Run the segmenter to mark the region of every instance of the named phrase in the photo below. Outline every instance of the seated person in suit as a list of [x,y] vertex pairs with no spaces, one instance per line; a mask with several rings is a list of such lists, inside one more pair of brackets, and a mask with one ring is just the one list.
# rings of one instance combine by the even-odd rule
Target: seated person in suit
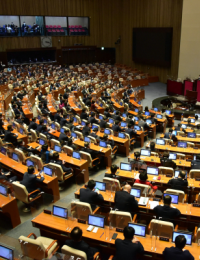
[[110,140],[108,139],[108,135],[106,134],[104,134],[102,138],[103,139],[99,139],[105,142],[110,145],[111,145],[112,149],[115,145],[114,140]]
[[30,132],[31,128],[33,130],[36,130],[38,125],[36,122],[36,117],[33,117],[31,122],[30,123],[28,128],[28,132]]
[[151,186],[151,188],[155,191],[159,188],[156,186],[154,186],[150,183],[152,182],[146,181],[148,180],[148,176],[146,171],[142,171],[139,176],[139,180],[137,179],[136,178],[135,183],[138,183],[147,185]]
[[68,122],[65,126],[68,127],[72,132],[74,130],[73,119],[74,118],[70,118]]
[[117,119],[114,124],[112,126],[112,130],[115,132],[121,132],[122,130],[123,129],[119,126],[120,124],[120,123]]
[[[61,117],[60,124],[61,127],[66,126],[67,122],[68,124],[67,118],[68,114],[66,112],[65,114],[64,112],[63,117]],[[72,122],[73,122],[73,121],[72,120]]]
[[94,124],[99,124],[99,119],[98,121],[95,117],[95,113],[93,112],[91,112],[91,115],[88,120],[91,124],[96,123]]
[[191,169],[200,169],[200,154],[197,154],[196,156],[196,160],[192,160],[191,163]]
[[149,112],[148,106],[145,106],[144,112]]
[[42,159],[43,163],[47,164],[48,163],[50,162],[50,152],[48,150],[48,146],[49,145],[46,144],[42,145],[42,148],[40,154],[40,158]]
[[130,123],[128,123],[128,128],[125,129],[125,133],[129,134],[130,138],[131,139],[136,136],[136,132],[133,128],[132,124]]
[[190,252],[188,251],[190,250],[185,250],[184,248],[186,244],[186,239],[184,235],[178,235],[175,239],[175,248],[174,246],[169,248],[166,247],[163,252],[163,254],[164,260],[180,259],[183,260],[194,260],[194,258]]
[[116,120],[120,122],[122,121],[121,115],[120,117],[120,112],[118,111],[116,111],[115,115],[114,113],[112,117],[113,117],[116,122]]
[[[116,173],[119,168],[117,165],[113,164],[110,168],[111,174],[107,174],[106,172],[104,177],[106,177],[116,179],[120,181],[121,181],[121,177],[117,175],[116,174]],[[127,183],[125,182],[121,183],[124,185]]]
[[43,104],[39,104],[39,109],[40,109],[42,114],[45,115],[49,115],[50,113],[48,109],[44,108]]
[[85,242],[82,239],[82,230],[78,227],[74,227],[71,232],[70,235],[71,239],[66,240],[65,243],[68,246],[74,249],[82,251],[86,253],[87,257],[88,260],[93,260],[94,255],[99,251],[98,249],[91,247]]
[[102,127],[104,129],[109,127],[109,126],[107,122],[107,118],[105,115],[102,120],[101,118],[100,124],[99,124],[101,129]]
[[173,129],[170,128],[168,133],[165,133],[164,138],[169,139],[171,139],[172,135]]
[[17,114],[15,117],[15,121],[20,124],[22,125],[24,123],[22,118],[21,114]]
[[99,191],[96,192],[94,188],[95,188],[96,184],[94,180],[89,180],[86,190],[85,188],[81,188],[80,191],[80,201],[83,202],[89,203],[91,206],[92,210],[95,210],[96,206],[96,204],[103,202],[104,200],[103,196],[99,193]]
[[86,124],[83,128],[82,130],[83,136],[86,136],[90,134],[90,126],[89,128],[90,123],[88,122],[86,122]]
[[39,134],[41,132],[42,128],[42,127],[44,124],[44,120],[42,119],[39,120],[39,125],[37,125],[37,128],[36,130]]
[[56,114],[54,116],[54,121],[60,123],[60,122],[62,118],[61,113],[61,111],[62,110],[58,109]]
[[131,186],[128,184],[126,184],[123,188],[123,190],[121,191],[117,191],[115,194],[115,209],[121,211],[130,212],[133,217],[134,214],[134,209],[135,211],[138,207],[138,203],[134,196],[132,195],[130,195],[131,190]]
[[88,114],[86,113],[86,109],[84,108],[83,107],[82,112],[80,116],[81,120],[82,119],[88,120]]
[[132,260],[137,258],[135,257],[139,254],[143,254],[144,253],[144,249],[142,245],[139,240],[135,237],[134,238],[135,231],[133,227],[126,226],[123,232],[125,240],[120,239],[116,239],[115,242],[116,253],[114,259],[115,260],[123,260],[121,259]]
[[112,116],[111,115],[109,112],[109,108],[107,107],[106,107],[104,113],[104,114],[107,118]]
[[85,142],[84,144],[84,148],[81,149],[81,151],[85,152],[90,154],[92,158],[92,160],[97,158],[99,153],[100,152],[98,152],[94,150],[90,149],[90,143],[89,142]]
[[66,143],[68,140],[70,135],[70,131],[66,129],[64,129],[64,133],[61,133],[60,131],[60,135],[58,141],[60,141],[61,145],[67,144]]
[[150,142],[150,149],[152,152],[156,152],[155,146],[155,142],[151,141],[153,142]]
[[187,186],[188,186],[188,182],[186,178],[185,180],[186,174],[184,171],[181,171],[179,174],[178,178],[177,179],[173,179],[173,178],[169,180],[168,184],[171,185],[171,189],[180,190],[184,191]]
[[58,152],[54,152],[53,154],[53,158],[49,161],[52,163],[57,164],[61,166],[63,171],[65,174],[66,175],[67,175],[73,172],[73,170],[71,168],[64,166],[65,162],[59,159],[59,154]]
[[163,154],[163,158],[160,159],[161,165],[162,166],[166,167],[170,167],[174,169],[176,168],[176,164],[173,160],[169,159],[169,153],[168,152],[164,152]]
[[97,140],[101,139],[99,138],[101,137],[96,134],[98,132],[98,128],[93,128],[92,131],[92,133],[88,134],[93,137]]
[[11,132],[13,131],[12,125],[8,125],[7,128],[6,132],[5,130],[4,142],[11,142],[15,147],[17,144],[17,139],[18,135]]
[[178,217],[182,214],[181,213],[177,208],[174,208],[170,207],[171,203],[171,196],[168,195],[164,197],[163,198],[164,205],[163,206],[159,205],[157,206],[153,209],[158,219],[160,219],[164,221],[174,222],[174,218]]
[[11,172],[5,170],[1,164],[0,166],[0,179],[3,179],[7,181],[12,182],[17,180],[17,177],[15,176],[11,177],[10,174],[11,176]]
[[179,123],[178,126],[175,127],[175,130],[180,131],[181,131],[181,123]]
[[135,124],[135,122],[133,118],[133,115],[129,114],[131,115],[128,115],[127,119],[126,117],[126,122],[132,126],[136,125]]

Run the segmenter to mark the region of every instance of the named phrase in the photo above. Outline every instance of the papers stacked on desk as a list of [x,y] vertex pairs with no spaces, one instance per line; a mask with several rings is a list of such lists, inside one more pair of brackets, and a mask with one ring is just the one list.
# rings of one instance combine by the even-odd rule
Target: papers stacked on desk
[[149,201],[150,209],[154,209],[155,207],[159,205],[159,202],[157,201]]
[[146,206],[149,200],[149,198],[145,197],[140,197],[140,199],[138,203],[138,205]]

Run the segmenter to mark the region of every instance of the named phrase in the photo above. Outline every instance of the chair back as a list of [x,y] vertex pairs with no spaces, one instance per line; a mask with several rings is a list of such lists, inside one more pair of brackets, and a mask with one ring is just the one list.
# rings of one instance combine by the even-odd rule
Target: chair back
[[24,236],[20,236],[19,239],[20,245],[21,243],[21,248],[23,256],[26,256],[30,258],[31,259],[37,259],[41,260],[47,257],[45,255],[45,250],[46,250],[42,242],[37,239],[32,239]]
[[184,160],[186,156],[184,155],[186,154],[177,153],[177,159],[180,159]]
[[70,247],[66,245],[65,245],[61,248],[61,252],[65,255],[66,255],[66,259],[72,259],[87,260],[87,256],[86,253],[80,250],[75,249]]
[[15,197],[19,200],[27,204],[29,204],[30,203],[28,197],[28,192],[25,186],[17,182],[12,182],[12,186],[14,191]]
[[121,190],[121,186],[119,180],[113,179],[108,177],[104,177],[103,180],[104,183],[105,181],[106,185],[106,190],[117,191]]
[[65,152],[68,156],[72,156],[73,152],[73,148],[70,147],[66,145],[64,145],[63,148],[64,154]]
[[47,143],[47,136],[44,134],[40,133],[39,135],[39,139],[40,138],[46,141]]
[[141,196],[145,194],[148,194],[150,192],[151,188],[151,186],[149,185],[137,183],[134,183],[133,186],[134,188],[138,188],[141,189]]
[[82,151],[80,151],[81,157],[83,159],[88,161],[89,167],[90,168],[92,168],[92,158],[90,154],[86,152]]
[[19,149],[15,148],[15,150],[14,151],[18,154],[19,158],[19,160],[23,163],[25,163],[26,159],[24,152]]
[[200,178],[200,170],[194,169],[192,170],[190,170],[189,175],[190,178],[195,178],[193,179],[197,178]]
[[163,192],[166,193],[174,195],[179,195],[179,202],[184,202],[185,196],[185,192],[180,190],[171,189],[167,189]]
[[198,228],[197,231],[196,236],[195,243],[198,243],[198,241],[200,238],[200,228]]
[[73,201],[71,204],[71,212],[72,216],[78,219],[80,219],[88,221],[88,215],[93,213],[92,210],[91,205],[88,203],[77,201]]
[[80,117],[77,115],[74,117],[76,118],[78,123],[82,122],[81,121]]
[[187,147],[194,147],[194,143],[190,142],[187,142]]
[[47,166],[51,168],[52,170],[53,168],[53,174],[57,176],[58,180],[59,181],[63,181],[64,179],[63,173],[64,174],[62,167],[61,166],[61,165],[56,164],[52,163],[49,163]]
[[87,136],[90,138],[91,142],[91,143],[95,143],[96,145],[97,142],[95,138],[91,136]]
[[38,168],[38,170],[42,170],[43,168],[43,163],[41,158],[35,155],[31,155],[30,158],[31,159],[35,162]]
[[60,130],[60,124],[57,122],[55,122],[55,127],[56,125],[57,130]]
[[59,141],[55,139],[51,139],[50,142],[51,149],[52,147],[53,149],[55,145],[61,146],[60,142]]
[[154,219],[152,219],[150,223],[150,235],[152,231],[152,236],[158,236],[167,237],[171,239],[173,234],[174,227],[173,223],[167,221],[163,221]]
[[115,228],[126,228],[124,227],[128,226],[129,221],[130,222],[132,222],[132,217],[130,213],[129,212],[117,211],[111,210],[109,214],[110,221],[110,225]]
[[31,142],[36,142],[37,140],[37,134],[35,130],[31,129],[30,128],[31,136]]
[[159,174],[161,174],[161,173],[165,175],[169,175],[174,176],[174,172],[173,168],[169,167],[160,166],[158,167],[159,171]]
[[74,131],[74,133],[76,133],[79,139],[83,139],[83,134],[82,133],[78,131]]

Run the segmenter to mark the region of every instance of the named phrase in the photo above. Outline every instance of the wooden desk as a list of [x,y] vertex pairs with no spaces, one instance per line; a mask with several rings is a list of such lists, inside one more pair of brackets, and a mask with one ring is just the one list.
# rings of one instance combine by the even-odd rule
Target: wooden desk
[[29,117],[29,119],[33,118],[33,112],[31,108],[31,111],[28,105],[29,104],[24,104],[22,107],[23,112],[28,119]]
[[177,153],[191,154],[194,155],[192,154],[196,154],[200,153],[200,149],[186,148],[173,147],[169,145],[157,145],[156,143],[155,148],[156,149],[160,150],[164,151],[162,150],[167,151],[165,150]]
[[0,194],[0,214],[2,214],[2,215],[10,220],[13,228],[14,228],[18,225],[22,223],[21,222],[16,198],[13,197],[9,198],[9,196],[6,197]]
[[[196,138],[198,137],[194,138],[186,137],[177,135],[176,138],[177,136],[178,141],[182,141],[196,143],[200,143],[200,138]],[[164,138],[164,135],[161,135],[160,138]]]

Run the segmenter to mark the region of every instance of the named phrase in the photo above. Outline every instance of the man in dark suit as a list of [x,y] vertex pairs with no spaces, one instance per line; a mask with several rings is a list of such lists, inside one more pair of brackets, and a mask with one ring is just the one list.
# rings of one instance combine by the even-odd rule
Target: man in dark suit
[[126,185],[125,185],[122,191],[117,191],[115,195],[115,209],[119,210],[120,211],[130,212],[132,215],[133,217],[134,213],[134,209],[135,211],[138,207],[138,203],[134,196],[130,195],[131,190],[131,186],[128,184]]
[[66,240],[65,243],[68,246],[74,249],[82,251],[86,253],[87,257],[88,260],[93,260],[93,256],[98,252],[98,249],[91,247],[85,242],[82,239],[82,230],[78,227],[74,227],[71,232],[70,236],[71,238],[70,240]]
[[92,208],[92,210],[95,210],[96,206],[96,204],[103,202],[104,200],[103,196],[97,192],[94,191],[95,186],[96,184],[94,180],[89,180],[88,184],[86,189],[82,188],[80,190],[80,200],[81,202],[85,202],[90,204]]
[[130,122],[128,125],[128,128],[125,129],[125,133],[129,134],[130,138],[131,139],[136,136],[136,133],[134,129],[133,131],[133,127]]
[[12,130],[12,125],[8,125],[7,130],[8,131],[5,131],[4,141],[6,142],[10,142],[14,145],[16,146],[17,144],[17,136],[19,135],[12,133],[13,129]]
[[131,260],[136,259],[136,255],[138,254],[142,254],[144,253],[144,249],[142,245],[139,240],[135,237],[134,236],[135,232],[134,228],[127,226],[126,225],[123,232],[125,240],[117,239],[116,238],[115,243],[116,253],[114,259],[115,260],[120,260],[124,259],[127,260]]
[[114,124],[112,126],[112,130],[115,132],[121,132],[122,130],[120,126],[119,125],[120,123],[117,119]]
[[189,251],[190,250],[184,250],[184,248],[186,244],[186,239],[184,235],[178,235],[175,239],[175,245],[176,247],[165,248],[163,252],[163,256],[165,260],[170,260],[174,259],[179,260],[194,260],[194,258]]
[[169,153],[168,152],[164,152],[163,154],[163,158],[160,159],[161,165],[162,166],[166,167],[170,167],[174,169],[176,168],[176,164],[173,160],[169,159]]
[[61,111],[62,110],[58,109],[56,114],[54,116],[54,121],[60,123],[60,122],[62,118],[61,113]]
[[88,134],[98,140],[100,139],[100,135],[99,137],[96,133],[98,132],[98,128],[93,128],[92,133]]
[[90,131],[89,122],[86,122],[86,124],[83,128],[82,130],[83,136],[86,136],[90,134]]
[[92,100],[91,96],[88,96],[87,101],[86,99],[85,105],[89,107],[90,109],[91,105],[91,98]]
[[169,129],[169,132],[167,133],[165,133],[164,138],[169,139],[170,139],[172,135],[173,129]]
[[62,118],[61,116],[60,125],[62,127],[64,126],[68,123],[67,118],[68,114],[65,113],[65,115],[64,113]]
[[136,125],[135,124],[134,120],[133,119],[133,115],[130,114],[130,116],[129,114],[127,119],[126,117],[126,122],[132,126]]
[[188,182],[186,178],[185,180],[186,175],[185,172],[182,171],[181,170],[177,179],[173,179],[169,180],[168,184],[171,185],[171,189],[180,190],[184,191],[187,186],[188,186]]
[[108,139],[108,135],[106,134],[104,134],[102,138],[101,140],[100,138],[100,142],[102,140],[103,141],[110,145],[111,145],[112,149],[115,145],[115,144],[114,140],[110,140]]
[[175,127],[175,130],[180,131],[181,131],[181,123],[179,123],[178,126]]
[[42,127],[44,124],[44,120],[42,119],[39,120],[39,125],[37,125],[37,130],[36,128],[37,132],[39,132],[40,133],[42,129]]
[[49,162],[60,165],[62,167],[63,171],[65,174],[66,175],[67,175],[73,172],[73,171],[72,169],[65,166],[64,165],[64,161],[61,161],[59,158],[59,154],[58,152],[54,152],[53,155],[53,159]]
[[111,115],[109,112],[109,108],[107,107],[106,107],[104,113],[104,114],[107,118],[112,116]]
[[95,117],[95,113],[93,112],[91,112],[91,115],[88,120],[91,124],[96,123],[94,124],[99,124],[99,119],[98,121]]
[[99,124],[101,129],[102,128],[105,129],[103,128],[108,128],[108,125],[106,121],[107,119],[106,115],[105,117],[104,115],[102,120],[101,118],[100,124]]
[[38,125],[36,122],[36,117],[33,117],[31,122],[30,123],[28,128],[28,132],[30,132],[31,128],[33,130],[36,130]]
[[88,153],[91,155],[92,159],[96,159],[97,158],[99,153],[96,151],[89,148],[89,145],[91,145],[87,142],[84,143],[84,148],[81,149],[81,151]]
[[11,173],[5,170],[1,164],[0,167],[0,180],[3,179],[7,181],[12,182],[17,180],[17,177],[15,176],[10,177],[10,175]]
[[14,103],[13,108],[13,110],[15,114],[16,115],[20,115],[21,113],[18,108],[16,103],[15,105]]
[[191,163],[191,169],[200,169],[200,154],[197,154],[196,156],[196,160],[192,160]]
[[86,113],[86,109],[83,109],[81,114],[80,117],[82,119],[83,119],[87,120],[88,118],[88,114]]
[[170,207],[171,203],[171,196],[168,195],[163,198],[164,205],[163,206],[159,205],[157,206],[153,209],[157,217],[158,218],[162,218],[163,221],[168,221],[172,222],[173,219],[180,216],[181,214],[181,212],[176,208],[174,208]]
[[60,133],[60,135],[58,141],[60,141],[61,145],[63,145],[68,141],[69,137],[69,130],[65,129],[64,132],[65,133]]
[[112,117],[114,118],[115,122],[116,120],[120,122],[122,121],[122,118],[120,117],[120,113],[121,112],[117,111],[116,112]]
[[68,122],[65,126],[68,127],[72,132],[74,128],[73,122],[73,118],[70,118]]
[[49,110],[45,109],[43,105],[44,104],[39,104],[39,109],[40,109],[42,114],[46,116],[50,114]]

